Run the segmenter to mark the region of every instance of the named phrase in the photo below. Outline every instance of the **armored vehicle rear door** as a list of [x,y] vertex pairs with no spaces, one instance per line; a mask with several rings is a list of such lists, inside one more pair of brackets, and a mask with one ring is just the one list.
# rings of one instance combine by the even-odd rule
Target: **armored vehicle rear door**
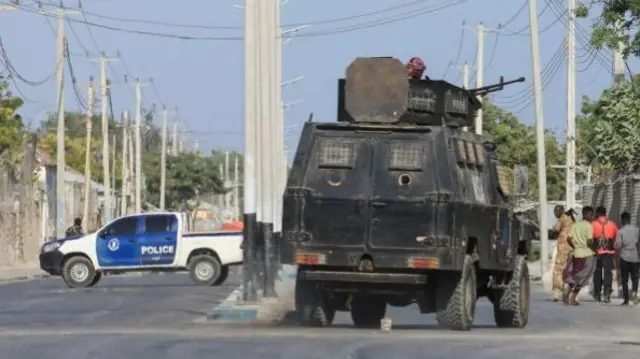
[[306,187],[313,189],[305,199],[302,211],[304,228],[312,234],[312,239],[308,244],[313,245],[363,248],[368,237],[370,215],[369,200],[371,193],[370,177],[371,173],[372,143],[371,139],[366,137],[346,137],[343,132],[338,132],[319,137],[315,142],[313,151],[314,155],[310,160],[309,167],[305,179]]
[[427,194],[437,192],[437,173],[436,168],[433,164],[431,144],[430,140],[417,140],[415,136],[411,139],[398,134],[393,134],[374,141],[374,149],[372,182],[370,234],[369,245],[376,249],[408,249],[425,248],[425,245],[438,246],[433,242],[437,210],[427,198]]

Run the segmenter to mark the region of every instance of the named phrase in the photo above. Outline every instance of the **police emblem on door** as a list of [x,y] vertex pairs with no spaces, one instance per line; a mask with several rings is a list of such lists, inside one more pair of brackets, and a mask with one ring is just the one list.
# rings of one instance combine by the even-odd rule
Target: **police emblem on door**
[[110,240],[108,244],[108,247],[110,251],[117,251],[119,248],[119,240],[116,238],[114,238]]

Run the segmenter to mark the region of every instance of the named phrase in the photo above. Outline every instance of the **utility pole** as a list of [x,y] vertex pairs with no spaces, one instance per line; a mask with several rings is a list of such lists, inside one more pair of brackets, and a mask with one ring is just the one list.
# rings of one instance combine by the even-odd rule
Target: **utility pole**
[[127,129],[128,137],[128,173],[129,175],[127,185],[128,198],[129,198],[127,209],[127,213],[133,212],[134,192],[134,182],[135,174],[134,157],[135,153],[134,146],[134,135],[132,129],[133,129],[131,119],[127,110],[128,123],[129,125]]
[[122,116],[122,173],[121,196],[121,215],[125,215],[128,214],[128,194],[129,189],[128,185],[129,177],[128,156],[129,138],[128,133],[130,125],[129,120],[129,114],[127,110],[124,110]]
[[120,61],[118,57],[107,57],[104,53],[98,58],[91,59],[91,61],[100,63],[101,112],[101,127],[102,149],[103,180],[104,194],[104,205],[103,209],[104,217],[104,222],[107,223],[112,220],[112,190],[110,180],[109,145],[109,118],[108,120],[109,89],[107,75],[107,64],[110,62]]
[[[624,45],[621,41],[613,52],[613,84],[619,84],[625,82],[625,76],[626,66],[625,61],[623,57],[622,51],[624,47]],[[624,31],[622,26],[622,22],[618,22],[617,26],[619,34],[617,35],[623,35]]]
[[575,6],[575,0],[568,0],[568,23],[567,54],[567,127],[566,150],[566,206],[567,210],[575,207],[575,201],[576,157],[575,145],[576,135],[575,121],[576,119],[576,98],[575,94],[576,80],[575,33],[576,27]]
[[[546,165],[544,127],[543,113],[542,90],[540,71],[540,63],[539,40],[537,11],[536,0],[528,0],[529,8],[529,15],[531,38],[532,73],[533,81],[536,125],[538,194],[540,239],[541,247],[541,265],[543,275],[546,271],[549,258],[548,243],[547,206]],[[544,282],[543,286],[548,287]]]
[[236,154],[234,161],[234,178],[233,182],[234,196],[234,209],[233,213],[234,219],[236,221],[240,220],[239,215],[240,212],[239,207],[239,164],[238,155]]
[[113,217],[111,218],[117,217],[117,203],[116,184],[115,179],[116,157],[117,148],[116,141],[116,131],[114,130],[112,134],[111,165],[110,170],[111,168],[111,191],[113,200],[112,213]]
[[135,213],[142,213],[142,206],[141,191],[142,185],[141,148],[142,147],[141,138],[142,114],[142,87],[149,85],[148,81],[144,83],[137,79],[135,89],[135,105],[136,109],[135,128]]
[[257,300],[257,291],[258,285],[257,281],[256,254],[257,228],[256,181],[258,174],[256,166],[256,160],[258,148],[257,143],[258,106],[257,98],[258,72],[256,71],[258,50],[257,41],[259,28],[257,24],[257,10],[260,0],[245,0],[244,11],[245,15],[244,44],[244,145],[243,168],[243,236],[244,240],[243,251],[243,301],[248,302],[253,302]]
[[[224,185],[226,191],[230,188],[231,184],[229,172],[229,151],[225,151],[224,175]],[[229,212],[231,205],[230,206],[231,194],[227,191],[224,196],[224,201],[225,215]]]
[[[56,78],[58,119],[57,124],[56,188],[56,233],[57,237],[64,237],[66,221],[65,210],[65,204],[66,190],[65,179],[66,175],[65,152],[65,107],[64,84],[64,75],[65,59],[68,55],[65,50],[64,22],[66,15],[77,13],[77,11],[67,10],[59,6],[54,13],[57,19],[56,60]],[[14,8],[13,6],[4,7],[3,11],[7,11]]]
[[82,221],[85,232],[88,232],[89,212],[90,197],[91,177],[91,150],[92,128],[92,122],[95,103],[95,91],[93,82],[93,78],[91,75],[88,87],[88,105],[86,121],[86,133],[85,156],[85,167],[83,213]]
[[169,112],[165,106],[163,110],[162,135],[162,142],[161,149],[162,147],[161,156],[161,173],[160,196],[160,209],[164,211],[165,209],[165,202],[166,180],[166,166],[167,144],[167,129]]
[[178,121],[176,118],[173,123],[172,145],[172,152],[175,157],[178,153]]
[[[499,32],[501,29],[493,29],[485,27],[483,23],[480,23],[475,29],[471,28],[476,31],[477,35],[476,69],[476,88],[482,87],[484,82],[484,37],[487,32]],[[483,134],[483,111],[481,107],[477,112],[477,115],[475,119],[475,134]],[[482,96],[477,96],[478,101],[483,102],[485,98]]]

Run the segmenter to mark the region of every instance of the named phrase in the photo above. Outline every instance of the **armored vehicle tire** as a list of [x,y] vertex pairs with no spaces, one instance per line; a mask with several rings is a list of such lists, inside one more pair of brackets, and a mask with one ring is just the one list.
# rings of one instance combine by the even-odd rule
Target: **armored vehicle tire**
[[86,257],[78,255],[79,256],[74,256],[66,260],[62,269],[62,277],[69,288],[84,288],[92,286],[96,275],[95,269],[91,261]]
[[493,298],[494,314],[495,321],[498,327],[524,328],[528,322],[530,294],[530,287],[528,267],[526,259],[523,255],[516,258],[516,265],[510,281],[506,289],[494,289],[492,294]]
[[194,256],[189,262],[188,269],[191,280],[198,285],[207,286],[212,286],[217,282],[221,275],[222,271],[220,262],[214,257],[210,255],[204,254]]
[[381,319],[386,315],[386,301],[381,296],[356,295],[351,304],[350,312],[352,320],[355,326],[359,328],[372,328],[379,327]]
[[437,281],[436,316],[439,325],[455,330],[459,330],[463,331],[470,330],[474,320],[477,295],[475,263],[471,256],[466,255],[461,273],[439,273]]
[[327,299],[323,292],[318,290],[314,282],[298,278],[296,279],[295,296],[295,307],[300,325],[310,327],[325,327],[331,325],[334,319],[336,310]]

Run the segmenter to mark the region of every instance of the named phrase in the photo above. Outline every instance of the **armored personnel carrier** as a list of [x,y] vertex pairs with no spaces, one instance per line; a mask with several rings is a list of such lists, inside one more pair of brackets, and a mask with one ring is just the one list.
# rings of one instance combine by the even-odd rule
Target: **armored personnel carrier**
[[530,240],[512,207],[512,184],[507,171],[499,163],[495,146],[488,137],[465,131],[462,127],[471,127],[481,104],[475,97],[503,88],[508,83],[523,82],[524,78],[479,89],[467,90],[443,81],[409,79],[404,65],[396,58],[357,58],[348,67],[338,86],[338,121],[329,123],[307,122],[304,127],[284,194],[283,238],[280,244],[280,262],[298,266],[295,305],[302,325],[329,326],[337,311],[350,311],[354,324],[359,327],[379,326],[388,305],[401,307],[417,303],[421,313],[436,313],[439,324],[457,330],[469,330],[473,324],[476,301],[480,296],[487,296],[493,304],[496,324],[501,327],[525,327],[529,312],[529,278],[526,258]]

